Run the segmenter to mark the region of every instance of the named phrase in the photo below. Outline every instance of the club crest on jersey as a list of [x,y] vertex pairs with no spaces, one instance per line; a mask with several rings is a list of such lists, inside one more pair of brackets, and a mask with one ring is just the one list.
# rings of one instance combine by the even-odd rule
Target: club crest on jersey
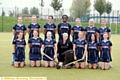
[[50,43],[53,44],[53,42]]
[[106,44],[109,45],[109,43]]
[[69,46],[69,44],[66,45]]
[[93,45],[96,46],[96,44]]
[[84,42],[81,43],[84,44]]

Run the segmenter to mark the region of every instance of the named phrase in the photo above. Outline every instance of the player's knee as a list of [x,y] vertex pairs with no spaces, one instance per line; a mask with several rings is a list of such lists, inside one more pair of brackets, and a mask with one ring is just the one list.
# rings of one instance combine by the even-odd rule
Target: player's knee
[[31,62],[30,67],[35,67],[35,64],[32,64]]
[[92,66],[88,66],[89,69],[92,69]]
[[50,64],[50,67],[53,68],[54,66],[54,64]]
[[97,69],[97,67],[95,66],[93,66],[93,69]]
[[45,65],[44,65],[45,68],[49,67]]
[[20,65],[21,68],[25,67],[23,66],[25,65]]
[[15,62],[14,65],[15,68],[18,68],[19,67],[18,63]]
[[103,70],[105,70],[105,68],[103,67],[100,68]]
[[35,67],[35,65],[31,65],[30,63],[30,67]]
[[92,64],[88,63],[88,68],[91,69],[92,69]]
[[23,68],[24,67],[24,63],[20,63],[20,67]]
[[80,67],[81,69],[85,69],[85,65],[81,65]]
[[85,69],[85,66],[81,66],[81,69]]
[[75,67],[77,70],[80,66],[79,65],[75,65]]
[[80,66],[76,64],[75,67],[77,70]]
[[105,70],[108,70],[110,68],[106,67],[105,66]]
[[44,63],[44,67],[47,68],[49,66],[45,64]]
[[51,68],[55,67],[53,66],[55,65],[50,65]]
[[36,64],[36,67],[40,67],[41,65],[40,64]]
[[14,64],[14,67],[16,68],[20,67],[18,65]]

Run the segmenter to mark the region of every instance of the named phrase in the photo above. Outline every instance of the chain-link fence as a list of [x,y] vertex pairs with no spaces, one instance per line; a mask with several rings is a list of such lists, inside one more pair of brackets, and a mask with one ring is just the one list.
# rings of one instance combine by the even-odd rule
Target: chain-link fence
[[[61,23],[62,18],[61,20],[63,14],[67,14],[69,17],[68,22],[69,22],[73,25],[75,25],[74,20],[75,22],[75,18],[71,17],[70,14],[70,10],[68,9],[61,9],[58,11],[57,12],[55,11],[51,8],[36,8],[38,9],[38,13],[36,13],[37,11],[36,12],[34,8],[33,11],[31,9],[27,8],[27,10],[23,8],[19,8],[15,6],[14,8],[3,7],[3,9],[1,6],[0,11],[0,31],[11,31],[14,24],[17,23],[17,17],[19,16],[23,16],[23,22],[26,26],[27,27],[30,22],[31,24],[31,18],[32,14],[36,14],[38,19],[38,22],[41,26],[42,28],[43,26],[47,21],[49,15],[53,15],[54,17],[54,21],[57,25],[60,21]],[[104,19],[108,20],[107,21],[107,26],[108,26],[112,29],[113,33],[120,33],[120,10],[114,10],[109,14],[104,13],[101,18]],[[100,26],[100,17],[98,12],[96,11],[92,11],[91,10],[90,15],[87,15],[79,18],[81,18],[81,21],[84,27],[85,27],[89,24],[87,24],[90,18],[92,18],[96,21],[95,22],[98,26],[99,28]]]

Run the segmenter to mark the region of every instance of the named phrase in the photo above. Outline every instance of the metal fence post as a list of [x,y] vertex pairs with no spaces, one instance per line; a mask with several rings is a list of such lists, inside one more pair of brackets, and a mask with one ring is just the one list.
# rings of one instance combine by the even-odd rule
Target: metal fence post
[[2,33],[3,31],[3,25],[4,27],[3,22],[3,15],[4,17],[3,13],[4,11],[3,10],[3,6],[2,8]]

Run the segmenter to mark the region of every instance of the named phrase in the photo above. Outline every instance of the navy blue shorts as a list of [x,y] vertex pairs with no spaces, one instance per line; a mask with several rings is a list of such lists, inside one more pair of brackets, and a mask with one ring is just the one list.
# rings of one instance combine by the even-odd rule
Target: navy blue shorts
[[34,61],[39,60],[41,60],[41,54],[34,54],[30,53],[29,55],[29,59]]
[[112,61],[113,60],[109,57],[100,57],[100,62],[107,62],[108,63]]
[[25,56],[21,55],[17,56],[15,53],[15,60],[14,58],[15,62],[24,62],[25,60]]
[[87,62],[93,64],[98,63],[98,57],[88,57],[88,58]]

